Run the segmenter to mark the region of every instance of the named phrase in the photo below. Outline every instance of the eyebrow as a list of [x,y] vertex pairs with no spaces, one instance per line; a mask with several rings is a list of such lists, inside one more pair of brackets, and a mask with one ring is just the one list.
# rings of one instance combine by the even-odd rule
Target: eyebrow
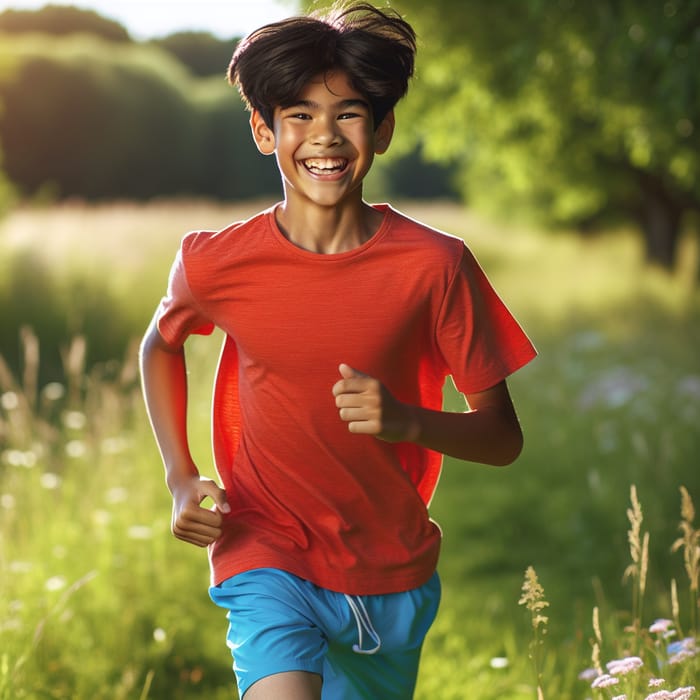
[[[362,107],[367,109],[371,108],[369,104],[366,100],[356,98],[350,99],[342,100],[334,105],[335,106],[344,109],[355,107]],[[283,108],[284,110],[297,108],[320,109],[321,105],[315,101],[309,100],[298,100]]]

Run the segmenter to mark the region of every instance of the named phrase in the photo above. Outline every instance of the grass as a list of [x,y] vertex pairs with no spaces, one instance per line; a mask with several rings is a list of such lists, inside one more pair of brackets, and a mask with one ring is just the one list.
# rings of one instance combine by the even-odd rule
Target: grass
[[[408,213],[466,238],[500,291],[537,344],[541,356],[509,382],[526,433],[526,450],[513,468],[494,469],[448,460],[431,511],[445,532],[442,559],[443,605],[425,647],[416,700],[525,700],[542,696],[559,700],[600,698],[578,674],[591,665],[594,607],[599,611],[604,661],[631,651],[625,627],[634,626],[640,636],[658,618],[674,619],[672,581],[676,582],[679,628],[697,631],[697,596],[687,595],[685,549],[671,546],[687,533],[678,529],[680,486],[697,502],[700,491],[700,295],[690,282],[695,250],[692,236],[686,237],[686,268],[674,279],[644,267],[635,237],[624,231],[583,239],[564,233],[553,235],[487,223],[453,205],[406,203]],[[202,203],[155,202],[149,205],[118,204],[99,207],[70,204],[43,210],[19,210],[0,226],[0,303],[15,340],[3,335],[10,368],[0,368],[0,698],[234,698],[223,616],[206,598],[207,570],[204,552],[175,541],[169,534],[170,501],[140,399],[132,346],[160,297],[177,242],[186,229],[219,226],[257,211],[260,202],[232,208]],[[197,338],[190,347],[193,450],[199,463],[210,475],[208,404],[218,339]],[[627,512],[632,484],[643,509],[643,532],[649,532],[646,584],[642,604],[633,576],[621,581],[630,563]],[[548,601],[546,628],[538,627],[538,671],[533,673],[533,626],[527,610],[518,604],[527,567],[533,567]],[[45,276],[24,281],[21,306],[15,302],[26,260]],[[460,399],[447,389],[447,404],[458,407]]]

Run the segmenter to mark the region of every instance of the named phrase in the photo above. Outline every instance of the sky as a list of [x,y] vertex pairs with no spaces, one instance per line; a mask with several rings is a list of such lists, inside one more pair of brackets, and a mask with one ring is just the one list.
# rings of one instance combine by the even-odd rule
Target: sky
[[37,9],[49,4],[71,5],[93,10],[106,17],[116,20],[126,28],[134,39],[141,40],[163,36],[181,31],[207,31],[221,38],[241,36],[264,24],[282,19],[298,12],[298,3],[294,0],[12,0],[0,3],[0,13],[8,8],[23,9]]

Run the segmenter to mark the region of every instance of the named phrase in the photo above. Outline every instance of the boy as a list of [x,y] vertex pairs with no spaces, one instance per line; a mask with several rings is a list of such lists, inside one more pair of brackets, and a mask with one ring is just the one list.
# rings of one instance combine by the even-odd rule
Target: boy
[[[217,232],[194,232],[185,237],[172,269],[168,290],[143,341],[141,361],[145,398],[173,497],[173,533],[184,541],[210,548],[213,600],[228,611],[228,637],[241,698],[287,700],[406,700],[413,695],[422,641],[436,613],[440,593],[436,570],[441,534],[426,510],[439,476],[442,454],[497,466],[512,463],[522,448],[522,436],[505,377],[535,357],[533,346],[497,296],[462,241],[410,220],[387,205],[369,205],[362,198],[362,183],[375,155],[387,151],[394,131],[393,105],[405,94],[413,69],[416,35],[400,16],[362,3],[321,17],[294,18],[261,28],[240,42],[228,72],[250,109],[252,134],[261,153],[277,157],[285,199],[278,205]],[[214,390],[213,435],[215,462],[224,488],[201,478],[188,449],[186,429],[186,371],[182,344],[190,333],[210,333],[216,325],[226,333]],[[442,412],[442,385],[449,373],[471,406],[467,413]],[[200,506],[207,496],[215,502],[212,510]]]

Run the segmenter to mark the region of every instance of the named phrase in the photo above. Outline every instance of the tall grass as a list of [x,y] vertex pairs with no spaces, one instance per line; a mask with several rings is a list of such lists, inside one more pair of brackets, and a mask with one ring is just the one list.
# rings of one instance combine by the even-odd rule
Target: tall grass
[[[591,640],[599,639],[600,663],[639,649],[621,644],[627,638],[655,639],[649,629],[657,618],[671,620],[684,639],[697,626],[697,590],[679,585],[698,573],[696,530],[691,505],[700,490],[700,359],[700,297],[685,277],[674,280],[645,269],[634,238],[625,232],[588,239],[493,227],[452,205],[406,205],[407,212],[466,238],[498,288],[536,341],[541,357],[510,380],[526,437],[526,450],[513,468],[498,470],[447,460],[432,512],[445,531],[442,559],[443,605],[426,644],[416,696],[418,700],[529,700],[538,696],[560,700],[593,698],[590,683],[577,677],[591,662]],[[68,319],[83,300],[72,282],[85,281],[85,295],[103,299],[112,319],[123,319],[121,347],[105,358],[90,353],[102,330],[82,323],[57,329],[41,316],[23,320],[14,296],[1,296],[3,317],[17,318],[15,362],[0,365],[0,698],[234,698],[223,618],[206,596],[208,574],[204,552],[174,540],[169,534],[170,500],[139,396],[133,344],[161,295],[177,242],[186,229],[216,227],[257,210],[257,203],[235,210],[195,203],[88,207],[73,204],[43,211],[20,211],[0,227],[1,290],[7,290],[18,255],[44,262],[52,290],[68,290],[55,308]],[[193,450],[202,469],[211,475],[208,418],[212,373],[220,338],[196,339],[189,347]],[[546,593],[548,623],[538,625],[539,643],[532,648],[533,622],[518,605],[524,570],[531,565]],[[687,492],[682,530],[677,529],[679,486]],[[40,369],[54,346],[57,369],[47,378]],[[24,288],[24,295],[43,294],[41,280]],[[446,402],[456,408],[460,399],[447,388]],[[598,634],[592,628],[591,609],[598,609]],[[640,587],[643,560],[647,562],[643,591]],[[621,585],[627,562],[635,566]],[[640,545],[631,556],[631,539]]]

